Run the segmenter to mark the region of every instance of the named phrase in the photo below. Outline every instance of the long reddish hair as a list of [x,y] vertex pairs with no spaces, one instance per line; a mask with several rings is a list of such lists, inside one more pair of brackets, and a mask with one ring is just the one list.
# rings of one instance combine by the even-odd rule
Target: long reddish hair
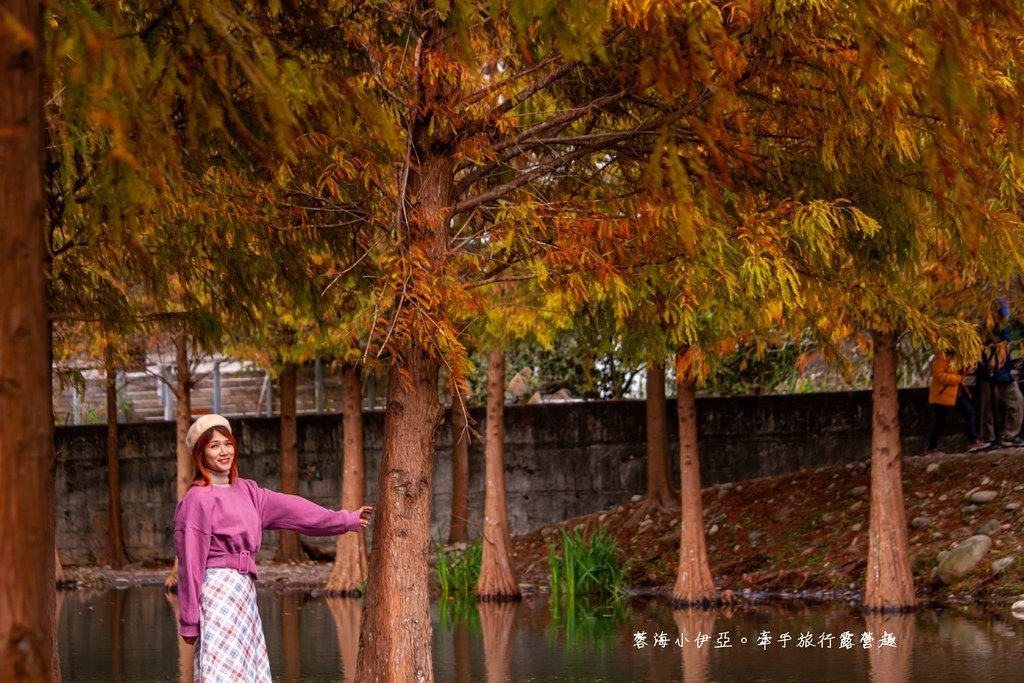
[[204,432],[198,439],[193,449],[192,456],[194,468],[194,477],[190,486],[208,486],[212,484],[212,479],[203,462],[203,455],[206,447],[216,434],[219,434],[228,440],[233,447],[235,455],[232,460],[228,475],[229,483],[233,484],[238,477],[237,464],[237,443],[231,432],[223,427],[215,425]]

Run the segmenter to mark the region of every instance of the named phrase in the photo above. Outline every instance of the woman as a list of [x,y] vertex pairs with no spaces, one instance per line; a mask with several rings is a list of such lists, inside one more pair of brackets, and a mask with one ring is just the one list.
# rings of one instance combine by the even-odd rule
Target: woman
[[365,529],[373,509],[366,505],[355,512],[328,510],[298,496],[282,494],[259,487],[254,481],[238,478],[235,441],[228,420],[219,415],[205,415],[194,421],[184,440],[192,454],[195,471],[193,483],[179,503],[175,515],[175,549],[178,561],[179,633],[186,643],[195,644],[194,675],[195,682],[244,681],[256,683],[271,683],[269,663],[260,617],[257,611],[255,585],[257,570],[254,559],[260,549],[263,529],[287,529],[310,535],[333,535]]
[[951,408],[955,407],[963,418],[968,445],[968,452],[975,452],[985,449],[990,444],[977,439],[975,416],[970,395],[963,383],[963,372],[954,367],[947,349],[937,348],[933,362],[928,400],[933,412],[933,420],[928,439],[926,455],[938,455],[943,453],[938,448],[938,441],[944,429],[948,414]]

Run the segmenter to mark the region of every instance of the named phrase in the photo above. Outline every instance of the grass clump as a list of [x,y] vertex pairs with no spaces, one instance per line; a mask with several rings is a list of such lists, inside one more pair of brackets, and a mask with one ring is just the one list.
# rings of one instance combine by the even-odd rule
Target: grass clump
[[550,590],[553,596],[563,595],[571,600],[578,595],[620,597],[624,588],[625,571],[619,559],[616,542],[612,534],[605,527],[599,527],[589,537],[579,528],[569,532],[561,531],[561,549],[549,545]]
[[440,543],[436,543],[436,554],[435,573],[439,588],[442,594],[474,591],[480,575],[482,555],[482,543],[478,538],[461,550],[455,549],[447,549]]

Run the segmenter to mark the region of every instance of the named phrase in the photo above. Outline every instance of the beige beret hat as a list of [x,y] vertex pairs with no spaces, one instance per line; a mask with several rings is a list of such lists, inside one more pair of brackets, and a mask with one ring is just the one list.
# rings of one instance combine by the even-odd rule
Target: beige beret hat
[[202,435],[209,429],[213,427],[223,427],[231,434],[231,427],[229,421],[221,415],[213,414],[207,414],[201,416],[192,424],[185,437],[185,443],[189,452],[192,452],[196,443]]

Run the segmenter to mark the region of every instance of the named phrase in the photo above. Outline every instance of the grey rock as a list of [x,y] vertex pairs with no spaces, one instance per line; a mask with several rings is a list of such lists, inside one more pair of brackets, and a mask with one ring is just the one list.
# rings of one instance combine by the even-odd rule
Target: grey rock
[[864,496],[868,491],[868,487],[865,485],[860,485],[855,487],[850,490],[850,496],[859,498]]
[[976,535],[967,539],[951,550],[938,566],[936,572],[938,578],[947,585],[954,583],[971,572],[983,558],[992,546],[992,539],[984,535]]
[[717,534],[719,530],[719,528],[718,524],[712,524],[710,528],[708,529],[707,533],[709,536],[713,536]]
[[918,516],[913,518],[910,525],[912,529],[918,530],[922,530],[928,528],[932,523],[929,517],[922,516]]
[[979,504],[983,504],[988,503],[995,499],[998,495],[998,492],[993,490],[980,490],[972,493],[968,496],[968,500],[972,503]]
[[949,532],[949,536],[950,540],[957,541],[967,538],[971,535],[971,530],[965,527],[960,527],[954,529]]
[[991,572],[993,576],[1000,574],[1015,563],[1016,558],[1012,556],[1006,556],[993,561],[991,565]]
[[939,463],[934,462],[929,464],[926,468],[926,472],[930,474],[937,472],[940,468]]
[[830,512],[826,512],[821,515],[821,519],[824,523],[828,524],[832,523],[835,519],[835,515]]
[[1001,529],[1001,521],[994,519],[989,519],[977,529],[977,534],[992,536]]
[[1008,502],[1004,507],[1004,510],[1009,511],[1014,511],[1018,510],[1022,507],[1022,503],[1018,501]]

